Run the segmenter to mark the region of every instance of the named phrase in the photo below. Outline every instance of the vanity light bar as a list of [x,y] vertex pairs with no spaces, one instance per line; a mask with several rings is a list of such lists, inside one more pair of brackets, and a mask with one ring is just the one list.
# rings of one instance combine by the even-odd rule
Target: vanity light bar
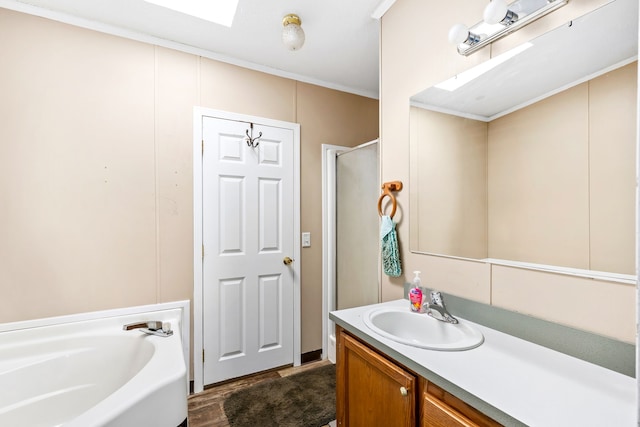
[[[469,29],[469,34],[479,36],[479,41],[473,42],[469,44],[468,42],[458,44],[457,49],[460,54],[467,56],[475,52],[488,44],[493,42],[519,29],[545,15],[567,4],[569,0],[548,0],[543,6],[525,15],[521,14],[515,22],[507,23],[488,24],[484,21],[479,22]],[[531,2],[531,0],[517,0],[508,6],[511,8],[520,3],[524,3]]]

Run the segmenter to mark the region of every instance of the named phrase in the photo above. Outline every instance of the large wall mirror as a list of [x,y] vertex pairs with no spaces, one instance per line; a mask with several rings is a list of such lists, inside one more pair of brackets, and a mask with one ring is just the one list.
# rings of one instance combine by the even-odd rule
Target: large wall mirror
[[419,93],[411,98],[410,131],[411,174],[410,217],[410,250],[415,252],[498,262],[514,262],[543,267],[557,267],[604,273],[623,278],[635,274],[635,204],[637,96],[638,0],[615,0],[591,12],[454,78]]

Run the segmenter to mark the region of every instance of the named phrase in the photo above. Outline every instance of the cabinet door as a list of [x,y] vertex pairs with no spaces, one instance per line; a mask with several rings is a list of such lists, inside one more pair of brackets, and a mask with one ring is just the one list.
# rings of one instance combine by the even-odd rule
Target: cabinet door
[[364,345],[344,333],[340,333],[338,342],[337,413],[338,427],[370,427],[374,426],[403,427],[415,426],[416,418],[415,414],[416,402],[416,377]]

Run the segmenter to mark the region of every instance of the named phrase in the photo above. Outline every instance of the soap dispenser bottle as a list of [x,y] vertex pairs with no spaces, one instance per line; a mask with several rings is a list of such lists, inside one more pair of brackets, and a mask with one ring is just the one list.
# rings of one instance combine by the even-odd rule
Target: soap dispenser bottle
[[412,286],[409,292],[410,306],[411,311],[419,313],[423,312],[423,304],[422,304],[424,296],[423,294],[420,276],[421,271],[414,271],[415,276],[412,282]]

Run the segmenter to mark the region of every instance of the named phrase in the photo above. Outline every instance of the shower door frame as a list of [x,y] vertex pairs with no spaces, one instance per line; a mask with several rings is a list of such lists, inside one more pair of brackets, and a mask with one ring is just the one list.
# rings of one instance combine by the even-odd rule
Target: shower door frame
[[[322,359],[328,359],[335,364],[336,358],[335,323],[329,317],[329,313],[335,310],[336,282],[336,235],[337,231],[336,222],[336,201],[337,197],[336,184],[336,163],[338,153],[349,151],[365,147],[372,144],[379,143],[379,138],[353,147],[326,144],[322,144],[322,214],[323,252],[322,281],[323,285],[322,300]],[[380,266],[378,261],[378,301],[381,301],[381,290],[380,286],[381,280]],[[380,161],[378,161],[378,177],[380,185]]]

